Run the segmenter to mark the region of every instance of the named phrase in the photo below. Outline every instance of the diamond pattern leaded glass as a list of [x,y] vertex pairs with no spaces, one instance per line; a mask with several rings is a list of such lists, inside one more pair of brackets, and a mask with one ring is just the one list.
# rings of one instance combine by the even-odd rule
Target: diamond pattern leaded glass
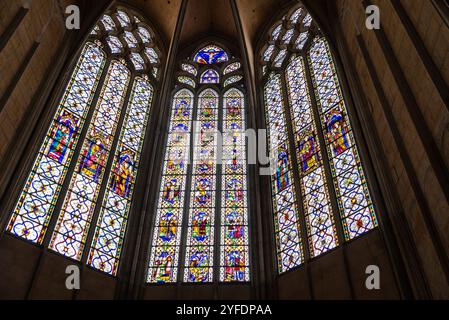
[[66,195],[49,247],[53,250],[68,257],[79,260],[83,252],[93,213],[105,171],[105,167],[108,161],[111,147],[130,77],[130,73],[123,64],[117,61],[112,61],[102,92],[86,137],[83,144],[81,153],[78,159],[75,171],[72,175],[69,189]]
[[118,144],[114,153],[112,168],[108,179],[106,192],[102,202],[101,212],[96,227],[88,260],[88,264],[97,269],[114,276],[117,274],[119,259],[123,244],[124,237],[136,179],[139,167],[139,162],[153,95],[153,89],[147,80],[139,77],[134,82],[132,93],[121,132]]
[[6,230],[20,237],[41,245],[56,202],[59,196],[62,184],[67,173],[68,167],[72,160],[74,150],[78,142],[80,132],[83,128],[90,105],[98,84],[99,78],[105,63],[105,55],[97,45],[88,42],[84,48],[59,107],[54,117],[34,164]]

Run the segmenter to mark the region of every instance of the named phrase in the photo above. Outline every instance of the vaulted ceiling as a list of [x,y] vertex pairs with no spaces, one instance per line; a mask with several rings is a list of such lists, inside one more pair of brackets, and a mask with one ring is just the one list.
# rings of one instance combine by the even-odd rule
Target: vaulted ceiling
[[[208,36],[222,37],[237,44],[239,38],[231,4],[231,1],[235,1],[244,34],[245,41],[249,51],[253,51],[263,27],[278,18],[283,8],[287,9],[299,1],[297,0],[187,0],[186,12],[182,26],[179,41],[179,48],[182,49]],[[104,10],[112,4],[123,3],[136,9],[148,18],[160,35],[162,43],[168,48],[176,29],[182,0],[124,0],[120,1],[108,0],[98,0],[94,1],[84,0],[78,0],[81,4],[86,16],[92,19],[93,15],[98,18]],[[323,24],[327,21],[326,15],[329,9],[329,0],[304,0],[302,1],[319,23]],[[91,26],[96,22],[92,21]]]

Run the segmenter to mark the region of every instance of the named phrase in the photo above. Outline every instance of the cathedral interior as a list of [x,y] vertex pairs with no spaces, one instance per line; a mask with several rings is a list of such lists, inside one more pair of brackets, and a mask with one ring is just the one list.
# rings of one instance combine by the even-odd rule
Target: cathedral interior
[[239,0],[0,0],[0,299],[29,300],[335,300],[449,300],[449,2],[444,0]]

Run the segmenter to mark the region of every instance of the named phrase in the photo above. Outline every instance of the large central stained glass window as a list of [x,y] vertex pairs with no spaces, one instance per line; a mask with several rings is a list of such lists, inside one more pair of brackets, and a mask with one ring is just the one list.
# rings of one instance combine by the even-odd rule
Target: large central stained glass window
[[340,82],[328,44],[320,30],[306,10],[300,5],[291,10],[271,28],[266,45],[261,50],[260,57],[265,109],[265,120],[269,136],[269,148],[272,156],[276,159],[275,172],[272,177],[272,206],[274,217],[278,266],[279,273],[283,273],[294,268],[374,229],[378,224],[376,214],[364,172],[346,103],[342,93]]
[[[23,189],[13,210],[7,229],[12,234],[36,244],[46,246],[52,251],[64,256],[87,264],[93,268],[113,276],[117,275],[135,185],[139,170],[139,163],[152,104],[157,74],[154,70],[161,63],[152,30],[129,9],[113,9],[110,14],[104,15],[91,32],[83,48],[75,68],[40,148]],[[153,52],[151,60],[143,54],[148,48]]]
[[[152,283],[172,283],[176,282],[199,283],[226,282],[246,282],[250,280],[249,263],[249,252],[246,151],[245,136],[245,105],[240,64],[236,59],[229,60],[228,53],[215,44],[201,49],[190,59],[182,62],[177,77],[177,85],[171,108],[163,169],[150,250],[147,282]],[[223,94],[217,91],[217,87],[222,89],[227,80],[229,84]],[[229,78],[240,77],[230,83]]]

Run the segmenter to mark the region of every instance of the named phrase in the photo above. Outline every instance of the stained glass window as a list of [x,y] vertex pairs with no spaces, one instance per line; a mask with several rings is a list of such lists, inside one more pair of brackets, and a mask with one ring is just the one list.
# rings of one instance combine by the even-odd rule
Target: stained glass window
[[197,116],[194,131],[194,137],[192,173],[192,179],[190,191],[190,206],[188,220],[187,244],[184,269],[184,282],[212,282],[213,269],[215,218],[215,200],[217,196],[217,187],[216,183],[217,167],[217,141],[218,119],[218,93],[208,88],[199,95]]
[[279,37],[282,30],[282,25],[280,25],[276,27],[272,33],[273,42],[274,41],[276,41]]
[[88,260],[88,264],[97,269],[115,276],[117,272],[119,259],[123,243],[136,177],[138,172],[140,156],[149,115],[153,94],[153,89],[148,80],[138,77],[134,82],[132,93],[123,126],[121,130],[119,141],[114,154],[112,168],[108,180],[106,193],[102,202],[102,206]]
[[293,57],[286,69],[286,77],[292,122],[295,139],[296,155],[298,160],[303,207],[307,225],[310,253],[313,258],[331,249],[335,248],[338,244],[338,240],[330,202],[329,190],[325,175],[323,168],[323,158],[318,139],[317,132],[317,125],[315,122],[306,80],[304,62],[302,57]]
[[290,18],[291,23],[295,24],[297,23],[302,12],[302,10],[303,9],[300,8],[296,9],[293,13]]
[[119,53],[123,50],[123,46],[119,39],[117,37],[113,36],[108,36],[107,38],[107,42],[110,48],[112,53],[115,54]]
[[311,24],[313,20],[312,19],[311,15],[309,14],[307,14],[304,19],[303,22],[304,26],[306,27],[310,27]]
[[155,78],[159,77],[158,76],[159,69],[155,67],[153,67],[152,72],[153,77]]
[[[23,189],[13,210],[7,229],[12,234],[34,243],[47,246],[53,251],[91,266],[113,276],[117,275],[121,250],[123,245],[134,188],[139,168],[139,162],[154,92],[147,75],[142,75],[143,70],[148,70],[146,62],[139,53],[131,52],[126,57],[124,47],[147,47],[134,35],[137,27],[132,25],[127,10],[110,11],[122,28],[117,27],[110,15],[104,15],[95,26],[89,40],[84,46],[63,97],[59,104]],[[141,71],[132,75],[131,68]],[[142,27],[147,25],[140,21]],[[52,230],[46,229],[54,225]]]
[[232,76],[225,80],[223,86],[226,87],[243,79],[244,78],[240,75],[235,75],[237,76]]
[[157,64],[159,57],[155,50],[152,48],[145,48],[145,54],[150,62],[150,63],[155,64]]
[[106,56],[96,44],[87,43],[82,53],[63,98],[48,131],[24,188],[9,223],[7,230],[18,236],[35,243],[41,244],[57,200],[70,163],[82,129],[105,62]]
[[278,68],[282,66],[282,64],[284,61],[286,57],[288,52],[287,49],[282,49],[278,54],[274,60],[274,66]]
[[116,26],[112,18],[108,15],[104,15],[101,20],[104,27],[106,31],[113,31],[116,27]]
[[271,57],[273,54],[275,47],[274,45],[270,45],[266,50],[263,55],[263,56],[264,61],[268,61],[272,58]]
[[151,40],[151,36],[149,32],[146,28],[142,27],[138,27],[138,33],[140,37],[141,38],[143,43],[149,43]]
[[184,89],[175,94],[171,112],[171,116],[169,126],[169,132],[167,140],[158,204],[154,229],[147,281],[151,283],[167,283],[176,282],[178,270],[180,242],[182,226],[184,202],[187,176],[187,168],[190,157],[189,155],[190,145],[190,134],[192,129],[193,101],[193,93],[188,90]]
[[223,49],[217,46],[213,45],[209,45],[200,50],[195,56],[193,60],[193,61],[198,63],[201,64],[213,64],[218,63],[225,62],[229,60],[228,55]]
[[236,89],[231,89],[224,94],[223,113],[223,143],[222,186],[221,218],[220,243],[220,281],[227,282],[236,282],[249,281],[249,258],[248,207],[247,200],[248,194],[246,170],[245,119],[244,105],[245,103],[243,93]]
[[[184,72],[196,75],[197,71],[189,60],[180,63],[180,72],[177,76],[178,82],[199,87],[197,97],[188,89],[181,89],[174,95],[163,167],[155,221],[150,249],[147,282],[152,283],[173,283],[179,281],[188,283],[235,282],[245,282],[250,280],[248,198],[245,127],[245,102],[243,93],[236,89],[229,89],[223,96],[206,85],[213,83],[219,84],[220,72],[208,68],[201,75],[199,85]],[[231,73],[242,66],[237,60],[226,67]],[[242,75],[237,75],[237,81],[242,79]],[[222,134],[217,130],[223,127]]]
[[304,32],[300,34],[296,40],[295,43],[297,45],[297,49],[302,50],[308,39],[308,32]]
[[284,44],[289,44],[294,34],[294,29],[290,29],[289,31],[288,29],[284,35],[282,41],[283,39]]
[[352,239],[372,229],[378,225],[374,208],[357,148],[345,102],[342,96],[341,89],[331,54],[327,43],[324,39],[319,37],[315,39],[309,54],[309,61],[315,88],[317,95],[322,128],[325,136],[327,153],[330,159],[333,178],[346,241]]
[[191,74],[195,76],[196,76],[198,72],[196,68],[193,66],[189,64],[185,63],[184,62],[181,66],[181,68],[182,70]]
[[212,69],[208,69],[210,70],[206,70],[201,76],[201,78],[200,83],[204,84],[208,84],[219,83],[219,76],[218,72]]
[[186,84],[194,88],[196,87],[195,81],[192,79],[188,77],[184,76],[180,76],[179,75],[178,80],[180,83]]
[[130,56],[131,62],[132,60],[133,65],[136,70],[140,70],[144,69],[145,65],[145,61],[143,59],[140,55],[141,54],[135,53],[131,53]]
[[124,38],[126,42],[127,43],[129,48],[134,48],[136,47],[138,42],[137,40],[131,32],[127,31],[125,31],[124,34]]
[[378,223],[351,125],[350,119],[328,44],[317,26],[312,27],[313,19],[300,5],[292,14],[288,23],[279,24],[272,33],[266,33],[267,42],[271,43],[282,35],[283,44],[289,43],[294,36],[293,30],[304,30],[296,37],[294,45],[296,49],[303,50],[304,54],[298,55],[278,42],[269,45],[261,54],[262,74],[269,74],[264,86],[266,119],[269,135],[269,148],[276,163],[272,177],[272,198],[277,248],[278,268],[280,273],[290,270],[337,247],[342,243],[353,239],[376,227]]
[[130,73],[124,65],[117,61],[112,61],[110,68],[102,90],[101,97],[98,103],[79,157],[77,161],[76,169],[72,176],[69,189],[65,198],[50,244],[51,249],[61,254],[74,259],[80,260],[85,244],[86,237],[91,221],[109,157],[110,151],[124,101],[124,98],[130,77]]
[[223,74],[224,75],[231,73],[241,68],[241,66],[240,62],[235,62],[230,64],[224,69]]
[[266,118],[268,133],[268,142],[270,157],[276,160],[272,177],[272,197],[275,225],[275,231],[278,255],[278,268],[282,273],[300,265],[304,260],[304,254],[301,239],[301,233],[299,217],[299,211],[297,205],[291,159],[292,153],[290,144],[288,140],[287,123],[287,119],[285,113],[285,102],[283,98],[283,92],[280,75],[272,73],[264,89],[264,93],[266,112]]
[[131,22],[129,16],[124,12],[120,10],[118,10],[117,13],[117,18],[119,21],[122,27],[127,27],[129,26]]

